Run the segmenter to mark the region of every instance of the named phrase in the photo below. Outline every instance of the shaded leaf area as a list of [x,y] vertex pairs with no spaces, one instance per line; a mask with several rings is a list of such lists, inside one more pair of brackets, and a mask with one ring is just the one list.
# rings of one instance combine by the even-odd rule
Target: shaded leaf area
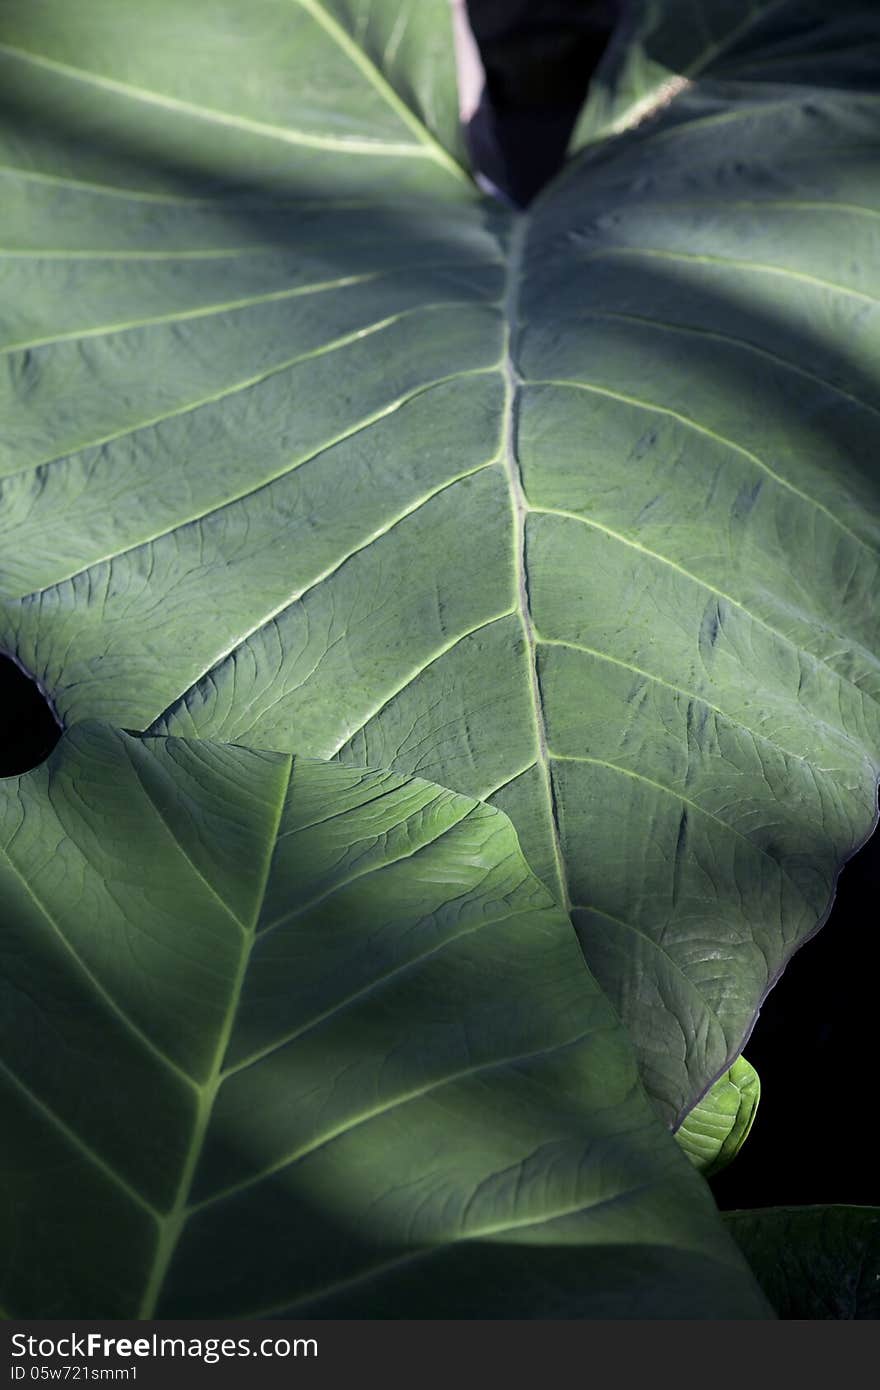
[[791,87],[831,87],[875,93],[878,57],[874,0],[852,0],[831,6],[824,0],[716,0],[709,6],[698,0],[631,0],[596,72],[572,137],[571,148],[576,150],[647,121],[668,106],[684,85],[697,82],[717,99],[719,116],[732,92],[750,90],[754,98],[771,105],[789,99]]
[[741,1056],[693,1108],[676,1132],[676,1139],[695,1167],[708,1178],[725,1168],[737,1155],[748,1136],[757,1112],[761,1089],[759,1076],[748,1060]]
[[[874,813],[880,679],[871,598],[877,579],[877,98],[815,80],[782,88],[770,109],[754,83],[684,91],[657,122],[583,155],[522,219],[480,198],[431,133],[403,118],[380,67],[356,62],[306,7],[265,1],[247,62],[265,74],[257,98],[235,69],[218,114],[218,73],[249,22],[218,3],[211,11],[210,63],[168,62],[163,4],[124,22],[102,6],[101,78],[86,76],[91,34],[68,9],[8,7],[2,44],[9,104],[30,113],[5,140],[7,270],[1,641],[46,686],[67,726],[98,715],[128,728],[241,741],[426,776],[509,813],[532,867],[573,915],[588,961],[632,1033],[646,1085],[674,1124],[739,1053],[763,995],[826,911],[839,865],[867,833]],[[291,108],[308,63],[340,75],[332,119]],[[847,52],[868,47],[880,23],[853,4]]]
[[780,1318],[788,1319],[874,1320],[880,1317],[880,1207],[829,1206],[788,1207],[726,1213],[724,1222],[742,1249]]
[[0,1080],[4,1106],[1,1301],[18,1317],[215,1317],[337,1313],[360,1316],[763,1316],[767,1311],[701,1183],[658,1120],[640,1086],[628,1037],[582,962],[569,922],[527,867],[510,823],[500,812],[427,782],[206,742],[137,738],[88,722],[66,736],[44,766],[0,786],[0,889],[2,893]]

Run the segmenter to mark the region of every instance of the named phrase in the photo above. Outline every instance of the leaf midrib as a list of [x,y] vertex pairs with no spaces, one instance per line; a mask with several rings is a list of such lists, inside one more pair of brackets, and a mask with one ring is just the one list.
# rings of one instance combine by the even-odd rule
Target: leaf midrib
[[199,1095],[190,1143],[182,1168],[179,1184],[172,1207],[159,1223],[159,1235],[152,1267],[146,1283],[138,1318],[143,1320],[154,1317],[165,1279],[188,1215],[191,1189],[213,1111],[214,1103],[223,1079],[223,1065],[235,1024],[243,985],[257,938],[257,928],[265,899],[282,815],[290,792],[294,763],[293,754],[286,756],[286,774],[267,838],[265,858],[251,921],[248,925],[242,942],[237,970],[231,984],[228,1004],[218,1035],[210,1070],[206,1080],[197,1087]]
[[[816,665],[828,670],[829,674],[842,684],[853,684],[821,658],[800,647],[792,638],[781,632],[737,600],[669,558],[646,548],[636,541],[586,517],[531,505],[526,499],[516,448],[516,408],[520,387],[523,383],[514,360],[524,256],[529,227],[528,214],[519,214],[512,219],[509,244],[507,249],[504,293],[500,306],[504,321],[505,343],[503,357],[498,367],[483,370],[500,370],[504,380],[505,390],[500,463],[506,479],[511,505],[516,591],[516,607],[510,612],[518,615],[523,632],[528,659],[530,700],[534,727],[535,760],[527,766],[538,766],[552,838],[557,900],[570,912],[571,904],[552,779],[552,756],[549,749],[535,652],[540,642],[531,614],[524,549],[525,521],[528,514],[555,514],[597,528],[614,540],[642,552],[651,559],[669,566],[691,581],[730,604]],[[751,849],[766,856],[784,879],[788,879],[802,899],[801,889],[789,878],[784,866],[748,837],[696,803],[689,803],[734,835],[744,840]],[[153,726],[159,723],[203,677],[199,677],[153,721]],[[862,752],[851,735],[841,728],[834,732],[857,751]],[[729,441],[723,441],[759,465],[749,452]],[[399,691],[382,697],[377,708],[382,709]],[[289,599],[272,612],[276,617],[291,605]],[[683,802],[688,801],[670,788],[662,787],[663,791]],[[469,634],[470,629],[445,646],[442,653]],[[740,721],[717,710],[735,726],[746,728]],[[822,505],[805,496],[803,500],[825,511]],[[786,482],[766,467],[771,476],[783,486]],[[242,644],[237,639],[222,660]],[[215,670],[220,661],[211,660],[208,670]],[[669,684],[646,671],[647,678]],[[262,619],[248,636],[264,626]],[[607,764],[616,771],[626,773],[626,769]],[[423,666],[402,687],[422,673]],[[714,709],[710,702],[697,695],[701,702]],[[844,530],[848,530],[838,519],[829,515]],[[325,576],[321,576],[308,587],[312,588]],[[370,538],[357,549],[362,549],[371,542]],[[756,737],[766,738],[752,730],[748,730]],[[780,748],[791,756],[802,756]],[[683,418],[683,422],[704,429]],[[495,614],[489,621],[505,616]],[[477,471],[490,465],[491,459]],[[349,741],[349,733],[340,746]],[[640,406],[648,403],[631,401]]]
[[528,510],[517,449],[517,401],[521,380],[514,359],[524,258],[529,226],[528,214],[523,213],[512,221],[504,294],[502,303],[505,337],[502,367],[505,389],[501,452],[509,493],[512,517],[513,555],[518,609],[528,661],[529,687],[536,748],[536,760],[550,821],[555,873],[557,881],[555,896],[569,914],[571,902],[554,793],[536,652],[536,635],[530,607],[525,547],[525,522]]

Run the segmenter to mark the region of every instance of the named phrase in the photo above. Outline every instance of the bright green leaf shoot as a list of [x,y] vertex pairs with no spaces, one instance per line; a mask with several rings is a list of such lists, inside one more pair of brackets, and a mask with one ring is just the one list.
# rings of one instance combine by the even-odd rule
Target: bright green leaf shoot
[[693,1164],[707,1177],[717,1173],[732,1161],[746,1140],[755,1118],[760,1097],[760,1079],[754,1068],[742,1055],[725,1074],[715,1082],[709,1091],[691,1111],[675,1134],[678,1142]]

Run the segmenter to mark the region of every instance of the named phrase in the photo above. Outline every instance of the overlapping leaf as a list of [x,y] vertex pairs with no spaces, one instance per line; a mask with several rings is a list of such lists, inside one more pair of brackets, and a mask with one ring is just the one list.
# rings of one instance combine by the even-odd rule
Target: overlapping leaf
[[[16,125],[3,144],[6,399],[3,420],[2,642],[40,679],[66,723],[100,715],[129,728],[227,739],[422,774],[509,812],[530,863],[574,916],[589,962],[633,1034],[645,1080],[670,1121],[680,1117],[738,1053],[767,987],[826,910],[839,864],[869,832],[874,812],[880,681],[872,603],[877,581],[878,311],[880,200],[875,152],[880,106],[852,74],[879,36],[877,14],[852,3],[826,88],[809,3],[772,6],[775,28],[746,28],[737,79],[685,88],[658,118],[580,158],[524,219],[481,201],[451,157],[444,119],[418,124],[444,82],[406,77],[416,51],[391,42],[390,5],[334,7],[266,0],[257,6],[148,4],[134,11],[93,3],[4,6],[0,54]],[[776,54],[786,24],[799,53],[770,89],[753,74]],[[419,25],[448,23],[440,2],[419,9]]]
[[756,1071],[744,1057],[740,1057],[693,1108],[675,1133],[677,1141],[696,1167],[707,1177],[720,1171],[732,1161],[747,1138],[755,1118],[760,1098],[760,1080]]
[[841,5],[830,5],[824,0],[714,0],[710,6],[699,0],[642,0],[626,9],[626,18],[596,71],[571,141],[573,150],[631,128],[652,117],[694,81],[715,89],[721,115],[733,83],[750,85],[753,94],[769,101],[791,99],[785,88],[794,84],[834,86],[871,92],[876,88],[876,50],[870,39],[874,0],[851,0]]
[[1,1303],[19,1317],[254,1316],[275,1313],[395,1316],[763,1316],[767,1311],[698,1178],[650,1109],[625,1032],[584,966],[568,921],[525,864],[509,821],[497,811],[426,782],[202,742],[143,740],[87,723],[67,736],[42,768],[0,784],[0,890],[3,899],[0,1088],[4,1115]]

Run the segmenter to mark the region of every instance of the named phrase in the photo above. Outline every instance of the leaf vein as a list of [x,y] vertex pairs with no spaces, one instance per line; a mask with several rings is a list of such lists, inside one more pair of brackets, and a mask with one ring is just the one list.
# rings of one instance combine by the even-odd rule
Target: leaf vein
[[268,1165],[262,1170],[203,1199],[192,1207],[190,1211],[198,1211],[259,1184],[267,1178],[290,1167],[354,1130],[392,1111],[459,1082],[495,1070],[511,1067],[578,1046],[601,1030],[591,1029],[564,1041],[556,1042],[547,1046],[477,1064],[435,1079],[420,1087],[413,1089],[356,1116],[352,1116],[314,1140]]
[[362,137],[330,136],[301,131],[218,110],[95,73],[55,59],[0,42],[0,53],[20,62],[42,68],[91,87],[204,122],[293,145],[339,153],[365,156],[425,157],[427,152],[421,145],[408,142],[391,142]]
[[37,895],[32,885],[21,872],[6,848],[2,852],[13,873],[42,918],[103,1003],[133,1037],[167,1070],[171,1072],[192,1089],[198,1085],[193,1078],[149,1038],[122,1008],[102,984],[76,950],[45,905]]
[[[795,652],[806,657],[816,665],[825,669],[841,684],[850,686],[861,696],[877,703],[876,697],[862,690],[851,678],[843,676],[832,667],[827,660],[806,649],[799,647],[791,637],[783,633],[730,595],[689,571],[677,562],[608,527],[593,519],[562,509],[530,506],[528,510],[534,514],[556,516],[577,522],[603,533],[611,539],[667,566],[745,614],[754,622],[791,647]],[[841,729],[843,736],[856,743],[845,730]],[[880,668],[880,660],[871,657],[872,663]]]

